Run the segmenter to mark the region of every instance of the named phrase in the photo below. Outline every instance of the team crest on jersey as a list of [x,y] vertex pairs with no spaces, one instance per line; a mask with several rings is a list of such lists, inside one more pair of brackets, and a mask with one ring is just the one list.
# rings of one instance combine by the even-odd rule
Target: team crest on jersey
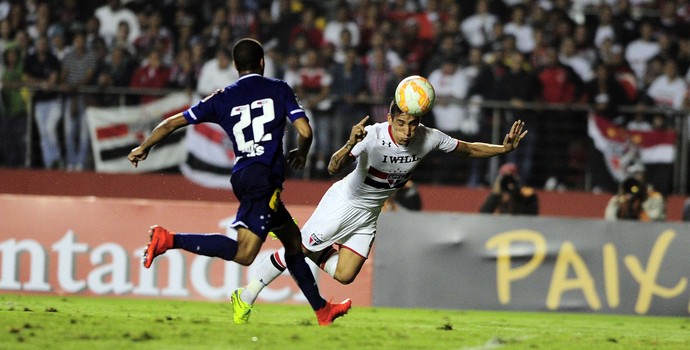
[[312,233],[309,238],[309,244],[313,246],[314,245],[322,244],[323,242],[323,241],[316,233]]
[[390,173],[392,174],[388,174],[387,181],[390,187],[392,188],[404,181],[405,181],[406,175],[407,174],[398,174]]

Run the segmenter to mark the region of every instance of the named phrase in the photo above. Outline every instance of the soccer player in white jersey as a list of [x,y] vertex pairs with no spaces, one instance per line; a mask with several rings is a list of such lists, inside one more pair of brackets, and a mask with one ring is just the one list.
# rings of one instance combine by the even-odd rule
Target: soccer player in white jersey
[[[513,151],[528,132],[523,130],[524,122],[519,120],[514,122],[502,145],[477,142],[467,142],[453,138],[436,129],[426,127],[420,123],[420,118],[403,113],[393,100],[390,105],[387,122],[365,126],[368,116],[353,126],[349,140],[342,148],[332,155],[328,168],[329,174],[336,174],[357,161],[356,168],[341,180],[333,184],[324,195],[310,218],[301,229],[303,253],[336,280],[343,284],[348,284],[354,281],[368,256],[375,237],[377,220],[385,202],[394,192],[403,187],[423,158],[432,151],[455,152],[463,156],[481,158],[496,156]],[[242,319],[246,322],[254,302],[260,291],[284,271],[284,247],[261,262],[255,269],[255,273],[246,286],[235,291],[240,297],[232,300],[234,312],[242,312]]]

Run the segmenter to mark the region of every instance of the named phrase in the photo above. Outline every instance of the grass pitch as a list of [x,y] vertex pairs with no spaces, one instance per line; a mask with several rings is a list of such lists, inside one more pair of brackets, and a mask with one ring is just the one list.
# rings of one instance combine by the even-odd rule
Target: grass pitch
[[302,349],[614,349],[690,349],[690,319],[677,317],[626,316],[558,313],[433,310],[355,307],[348,314],[328,327],[319,327],[313,314],[308,306],[257,304],[248,325],[231,324],[231,309],[228,303],[177,301],[162,299],[131,299],[0,294],[0,349]]

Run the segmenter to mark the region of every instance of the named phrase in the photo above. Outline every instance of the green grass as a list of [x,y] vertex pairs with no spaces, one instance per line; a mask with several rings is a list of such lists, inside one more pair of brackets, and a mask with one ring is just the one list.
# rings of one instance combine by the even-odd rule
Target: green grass
[[0,294],[0,349],[304,349],[568,349],[690,349],[690,320],[686,318],[555,313],[438,310],[353,307],[349,314],[327,327],[319,327],[308,306],[257,304],[248,325],[232,325],[229,303],[178,301],[163,299],[123,299],[108,297],[74,297]]

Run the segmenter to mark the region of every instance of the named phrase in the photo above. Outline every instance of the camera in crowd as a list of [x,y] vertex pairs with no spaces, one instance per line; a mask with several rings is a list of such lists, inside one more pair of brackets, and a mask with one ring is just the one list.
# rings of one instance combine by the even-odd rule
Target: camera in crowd
[[519,191],[519,185],[517,180],[514,176],[509,174],[506,174],[501,177],[500,184],[500,186],[501,192],[506,193],[515,193]]
[[632,199],[635,199],[645,201],[647,194],[646,185],[637,179],[633,177],[629,177],[624,180],[622,184],[623,194],[626,195]]
[[639,220],[643,212],[642,204],[647,198],[647,188],[645,184],[639,180],[633,177],[627,177],[622,183],[622,195],[619,210],[617,214],[618,218],[623,219]]

